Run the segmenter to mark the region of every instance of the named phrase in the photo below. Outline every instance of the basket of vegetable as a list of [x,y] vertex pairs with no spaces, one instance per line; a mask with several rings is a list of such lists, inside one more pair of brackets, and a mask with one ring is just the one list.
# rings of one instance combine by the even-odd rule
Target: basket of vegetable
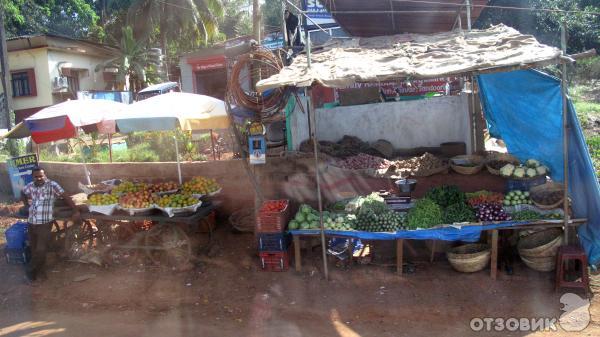
[[541,185],[533,187],[530,191],[530,197],[534,205],[542,209],[550,209],[559,208],[562,204],[564,200],[564,187],[562,184],[551,182]]
[[269,200],[265,201],[259,211],[256,226],[256,232],[265,233],[276,233],[285,231],[289,216],[289,201],[284,199],[285,200]]
[[485,162],[483,157],[478,155],[461,155],[450,158],[450,167],[456,172],[460,174],[466,175],[470,175],[478,173],[483,167]]
[[453,268],[459,272],[470,273],[479,271],[485,268],[490,261],[491,253],[489,247],[484,244],[468,244],[456,247],[447,252],[447,258]]
[[511,155],[506,153],[502,153],[492,152],[487,156],[485,165],[489,173],[496,175],[500,175],[500,169],[508,164],[512,164],[514,166],[518,166],[520,163],[519,159]]

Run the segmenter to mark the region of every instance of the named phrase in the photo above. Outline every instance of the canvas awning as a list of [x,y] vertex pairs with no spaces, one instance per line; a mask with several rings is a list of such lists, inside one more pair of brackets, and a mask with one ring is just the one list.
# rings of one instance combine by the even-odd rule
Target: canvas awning
[[428,35],[410,34],[333,40],[321,50],[315,50],[311,56],[311,67],[308,68],[306,55],[298,55],[291,65],[283,68],[280,73],[258,82],[257,89],[261,91],[286,86],[306,87],[318,83],[328,87],[346,87],[356,82],[376,82],[402,78],[421,79],[451,76],[495,70],[514,70],[510,67],[526,68],[546,63],[559,63],[562,54],[559,49],[539,43],[532,35],[521,34],[516,30],[504,25],[497,25],[485,30],[455,31]]

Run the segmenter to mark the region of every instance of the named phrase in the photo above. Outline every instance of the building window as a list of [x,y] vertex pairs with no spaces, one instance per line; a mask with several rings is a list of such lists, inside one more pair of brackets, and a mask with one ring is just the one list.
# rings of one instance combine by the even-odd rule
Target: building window
[[33,69],[29,69],[25,70],[19,70],[11,72],[11,80],[13,95],[13,97],[21,97],[36,96],[37,92],[36,91],[35,74]]

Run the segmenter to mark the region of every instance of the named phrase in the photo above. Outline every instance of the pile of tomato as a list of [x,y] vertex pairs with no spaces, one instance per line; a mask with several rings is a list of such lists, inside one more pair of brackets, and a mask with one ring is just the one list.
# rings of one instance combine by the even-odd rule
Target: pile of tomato
[[270,200],[272,201],[268,201],[264,202],[260,210],[260,212],[272,213],[273,212],[280,212],[284,210],[287,206],[289,201],[285,200]]

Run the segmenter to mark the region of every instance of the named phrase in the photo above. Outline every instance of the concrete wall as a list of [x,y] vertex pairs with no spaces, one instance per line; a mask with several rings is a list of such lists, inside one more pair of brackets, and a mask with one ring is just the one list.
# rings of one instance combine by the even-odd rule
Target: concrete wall
[[17,97],[12,99],[13,110],[19,110],[51,105],[53,104],[53,100],[51,92],[51,81],[48,75],[48,52],[47,47],[17,51],[8,53],[10,71],[33,68],[35,72],[37,95],[30,97]]
[[[317,117],[317,136],[319,140],[338,141],[345,135],[354,135],[365,141],[374,142],[380,139],[385,139],[391,142],[395,148],[407,149],[421,147],[436,147],[445,142],[456,141],[464,141],[467,145],[467,151],[470,152],[470,141],[468,105],[468,98],[466,94],[459,96],[447,96],[413,101],[381,103],[351,106],[338,107],[330,109],[316,109]],[[308,139],[308,132],[303,130],[308,130],[307,116],[296,109],[293,115],[292,127],[299,129],[292,132],[294,146],[299,145],[303,140]]]
[[[105,90],[106,83],[103,77],[102,71],[95,72],[95,67],[107,61],[107,59],[95,56],[70,53],[54,50],[49,50],[47,64],[48,69],[47,73],[51,82],[56,77],[60,75],[57,67],[59,62],[66,62],[70,63],[69,67],[71,68],[86,69],[87,71],[80,72],[79,78],[80,90]],[[51,90],[51,86],[47,88]]]
[[[297,207],[299,203],[308,203],[316,207],[316,187],[313,157],[306,158],[269,158],[267,164],[254,167],[264,196],[268,199],[288,198],[294,201],[293,208]],[[182,169],[184,181],[198,174],[216,179],[223,189],[218,199],[221,203],[219,209],[225,215],[242,208],[251,208],[254,204],[254,191],[253,186],[243,167],[241,160],[228,160],[226,161],[196,162],[184,163]],[[366,177],[351,172],[323,164],[320,169],[322,173],[322,189],[324,202],[328,203],[351,195],[364,195],[374,191],[393,188],[392,180]],[[177,180],[176,163],[114,163],[112,164],[88,164],[94,182],[113,178],[130,179],[141,179],[149,181]],[[468,176],[451,173],[447,175],[438,175],[419,179],[414,195],[421,198],[430,187],[445,184],[454,184],[466,192],[470,192],[485,189],[495,191],[503,191],[505,183],[501,177],[483,173],[476,176]],[[49,178],[57,181],[71,194],[78,193],[77,183],[84,180],[82,164],[45,162],[40,165],[45,169]],[[7,194],[11,193],[5,163],[0,163],[0,192]]]

